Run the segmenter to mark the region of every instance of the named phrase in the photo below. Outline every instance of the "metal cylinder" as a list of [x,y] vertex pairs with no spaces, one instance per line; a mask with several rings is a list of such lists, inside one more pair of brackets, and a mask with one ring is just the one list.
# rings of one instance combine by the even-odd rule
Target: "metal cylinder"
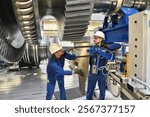
[[118,11],[122,4],[123,0],[94,0],[94,12],[102,12],[108,14],[115,12],[113,11]]
[[26,44],[26,47],[25,52],[21,61],[21,62],[26,63],[32,65],[39,65],[40,64],[40,60],[41,61],[48,58],[49,53],[48,49],[46,45],[32,45],[32,46],[28,44]]
[[[84,71],[84,76],[79,76],[79,89],[82,95],[83,94],[84,96],[85,92],[85,88],[86,82],[88,71],[89,61],[89,57],[85,57],[81,58],[77,58],[75,61],[77,64],[78,62],[77,69],[82,69],[83,73]],[[80,55],[84,56],[89,55],[87,52],[87,51],[89,44],[88,42],[82,42],[84,43],[80,42],[82,43],[75,43],[75,46],[87,46],[87,48],[79,48],[75,50],[75,54],[78,56],[82,56]]]
[[148,0],[94,0],[94,11],[92,12],[102,12],[108,14],[116,12],[120,10],[121,6],[132,8],[135,8],[139,10],[145,10],[147,6]]
[[123,5],[123,6],[127,7],[131,7],[135,8],[139,10],[145,10],[147,6],[148,0],[124,0]]

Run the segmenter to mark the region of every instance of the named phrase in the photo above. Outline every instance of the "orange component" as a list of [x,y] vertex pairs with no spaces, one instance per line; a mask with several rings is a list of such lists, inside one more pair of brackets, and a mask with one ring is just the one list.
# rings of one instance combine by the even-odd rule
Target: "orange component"
[[127,51],[126,56],[126,60],[125,73],[125,77],[129,77],[128,76],[129,71],[128,73],[129,70],[129,53]]

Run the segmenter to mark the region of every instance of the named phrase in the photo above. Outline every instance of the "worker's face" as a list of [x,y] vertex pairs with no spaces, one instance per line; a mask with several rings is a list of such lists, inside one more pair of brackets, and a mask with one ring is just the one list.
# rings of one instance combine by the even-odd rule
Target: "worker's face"
[[56,58],[61,58],[61,57],[64,53],[64,51],[62,49],[58,51],[55,53]]
[[94,44],[101,44],[102,40],[104,40],[100,37],[96,36],[94,36],[94,40],[93,38]]

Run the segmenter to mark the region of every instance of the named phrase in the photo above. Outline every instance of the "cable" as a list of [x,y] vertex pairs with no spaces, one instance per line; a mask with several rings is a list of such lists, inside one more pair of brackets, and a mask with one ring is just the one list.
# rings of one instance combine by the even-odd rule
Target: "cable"
[[[109,65],[107,64],[105,66],[102,66],[98,68],[98,64],[97,64],[97,68],[99,69],[97,70],[97,73],[98,71],[102,71],[102,73],[103,75],[108,75],[108,72],[107,73],[104,73],[105,68],[107,72],[109,68]],[[114,56],[112,52],[108,50],[107,51],[109,51],[111,53],[112,56],[111,56],[111,59],[106,62],[109,62],[113,60],[113,57]],[[98,57],[100,57],[100,55]],[[97,62],[98,63],[98,62]]]

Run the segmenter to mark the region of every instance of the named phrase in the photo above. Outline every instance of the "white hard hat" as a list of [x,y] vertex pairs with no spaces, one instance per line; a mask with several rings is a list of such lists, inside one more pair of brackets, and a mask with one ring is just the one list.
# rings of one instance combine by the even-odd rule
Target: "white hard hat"
[[104,39],[105,39],[105,34],[101,31],[97,31],[94,35],[94,36],[101,37]]
[[49,49],[51,53],[52,54],[53,54],[58,51],[62,49],[62,46],[60,44],[56,43],[51,43]]

